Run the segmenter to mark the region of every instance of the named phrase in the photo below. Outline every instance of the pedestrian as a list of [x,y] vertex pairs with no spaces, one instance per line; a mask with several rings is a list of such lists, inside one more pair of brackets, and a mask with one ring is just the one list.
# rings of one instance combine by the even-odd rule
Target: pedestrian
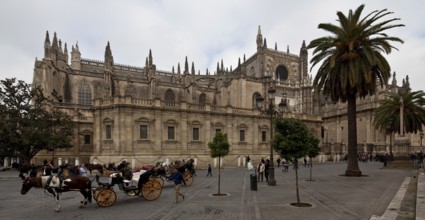
[[178,199],[180,195],[184,201],[185,198],[185,195],[181,193],[180,192],[180,191],[182,184],[185,185],[186,185],[186,183],[184,179],[182,174],[175,168],[174,167],[171,171],[171,176],[170,174],[169,180],[173,180],[173,181],[175,185],[175,203],[178,203],[179,201]]
[[284,171],[284,172],[288,172],[289,170],[289,165],[287,160],[285,159],[283,159]]
[[31,168],[30,177],[36,177],[37,173],[37,169],[35,165],[33,164],[31,164]]
[[282,158],[278,158],[277,161],[278,169],[280,167],[281,159]]
[[307,167],[307,159],[308,158],[304,157],[304,167]]
[[257,167],[257,171],[259,174],[257,180],[257,182],[260,182],[261,179],[261,182],[263,182],[264,176],[265,166],[263,162],[260,162]]
[[267,159],[265,164],[265,168],[264,175],[265,173],[266,182],[268,182],[269,172],[270,165],[270,161],[271,160]]
[[212,177],[212,169],[210,164],[208,164],[208,170],[207,177],[210,176]]
[[81,176],[87,176],[87,172],[84,165],[85,164],[81,164],[79,168],[79,172]]

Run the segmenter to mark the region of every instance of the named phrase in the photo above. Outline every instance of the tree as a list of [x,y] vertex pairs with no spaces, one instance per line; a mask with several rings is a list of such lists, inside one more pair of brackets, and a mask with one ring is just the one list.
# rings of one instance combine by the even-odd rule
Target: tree
[[297,201],[296,205],[300,206],[304,205],[300,202],[299,192],[298,181],[298,160],[303,157],[309,154],[309,152],[313,152],[313,149],[318,149],[319,140],[310,134],[305,124],[300,120],[291,118],[285,119],[281,118],[277,118],[275,122],[275,126],[276,130],[274,137],[272,141],[272,146],[280,155],[288,161],[293,161],[294,166],[295,170],[296,180],[296,191]]
[[228,141],[227,134],[224,134],[220,132],[217,132],[214,137],[212,142],[207,143],[210,150],[211,157],[215,158],[218,157],[218,172],[219,170],[218,179],[218,192],[216,195],[220,196],[221,195],[220,190],[220,183],[221,173],[220,168],[221,160],[220,162],[221,157],[228,155],[229,151],[230,145]]
[[74,125],[69,115],[56,109],[52,109],[50,105],[50,100],[44,96],[41,88],[32,88],[23,81],[16,81],[16,79],[6,79],[0,81],[0,147],[2,156],[16,156],[20,157],[24,160],[26,165],[30,165],[30,161],[40,150],[53,150],[59,148],[72,148],[71,141],[72,132]]
[[[424,109],[425,101],[425,93],[421,90],[413,92],[409,91],[400,91],[399,93],[393,94],[387,99],[382,100],[379,107],[375,111],[374,125],[376,129],[384,132],[391,137],[393,133],[397,132],[400,134],[404,133],[400,129],[400,103],[403,103],[403,125],[402,125],[404,132],[411,133],[417,133],[418,131],[422,131],[422,127],[425,123],[425,107]],[[392,152],[392,145],[390,142],[390,152]]]
[[337,12],[339,26],[328,23],[323,23],[319,24],[318,28],[329,32],[334,35],[318,38],[310,42],[308,49],[313,49],[312,67],[321,64],[313,81],[313,86],[316,91],[322,92],[324,96],[329,97],[335,102],[341,101],[347,103],[348,137],[348,164],[345,174],[348,176],[361,176],[361,172],[358,165],[357,154],[356,97],[364,98],[365,96],[374,94],[378,83],[381,87],[387,83],[390,76],[390,65],[381,53],[389,54],[395,48],[389,43],[394,42],[404,43],[400,38],[388,36],[384,31],[397,27],[402,27],[404,24],[394,24],[392,23],[401,19],[397,18],[380,21],[386,16],[392,14],[385,9],[380,11],[376,10],[361,18],[364,7],[364,5],[360,5],[354,12],[350,9],[348,17],[341,12]]
[[311,141],[313,144],[311,148],[308,151],[307,155],[309,156],[310,160],[310,179],[308,180],[312,181],[312,172],[313,162],[312,158],[314,158],[319,155],[320,151],[320,148],[318,147],[319,141],[318,139],[313,139],[315,140],[311,140]]

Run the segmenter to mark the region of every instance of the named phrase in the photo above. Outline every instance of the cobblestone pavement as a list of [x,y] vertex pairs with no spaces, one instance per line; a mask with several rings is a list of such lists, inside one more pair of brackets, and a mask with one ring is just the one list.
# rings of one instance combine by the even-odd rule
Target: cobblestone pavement
[[264,182],[258,182],[258,191],[251,191],[250,172],[245,168],[226,168],[222,170],[221,177],[220,192],[228,195],[219,197],[211,195],[218,192],[218,170],[213,169],[213,177],[206,177],[206,170],[198,170],[194,183],[191,187],[184,187],[181,191],[187,196],[182,203],[174,203],[174,188],[172,183],[165,183],[161,196],[156,201],[147,201],[139,197],[129,197],[116,187],[117,201],[113,206],[105,208],[99,207],[95,201],[82,209],[77,208],[82,197],[78,192],[69,192],[61,194],[61,213],[54,212],[54,202],[52,197],[41,189],[32,189],[25,195],[20,194],[22,181],[17,178],[17,171],[5,171],[0,173],[0,219],[138,219],[153,219],[158,220],[181,219],[200,219],[204,220],[213,219],[256,219],[327,219],[369,219],[373,215],[382,215],[406,177],[411,177],[417,174],[417,170],[393,170],[381,169],[382,164],[375,162],[363,163],[359,164],[365,177],[348,177],[342,176],[346,168],[346,162],[313,165],[312,181],[309,181],[309,168],[300,167],[299,172],[300,197],[302,202],[312,204],[307,208],[297,208],[289,204],[296,202],[295,179],[295,172],[290,168],[289,172],[282,172],[280,168],[276,168],[276,186],[269,186]]

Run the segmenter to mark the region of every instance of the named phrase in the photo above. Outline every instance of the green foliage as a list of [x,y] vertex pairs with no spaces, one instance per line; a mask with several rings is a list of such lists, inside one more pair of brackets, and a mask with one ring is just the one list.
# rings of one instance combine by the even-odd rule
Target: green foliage
[[391,95],[388,99],[382,100],[379,107],[375,110],[374,127],[389,134],[396,132],[400,133],[400,102],[403,101],[403,120],[404,128],[405,132],[411,133],[415,133],[422,130],[422,125],[425,124],[425,107],[424,109],[425,101],[425,93],[422,90],[413,92],[407,91],[400,91],[399,93]]
[[58,148],[67,148],[72,147],[71,142],[72,132],[74,125],[69,115],[56,109],[51,109],[50,102],[44,95],[40,88],[32,88],[24,82],[13,79],[0,80],[0,156],[17,156],[21,157],[27,162],[41,150],[52,150]]
[[392,24],[392,22],[400,20],[399,18],[393,18],[388,20],[380,21],[385,16],[392,14],[385,9],[380,11],[376,10],[361,18],[364,7],[364,5],[360,5],[354,12],[350,9],[348,17],[341,12],[337,12],[339,26],[333,24],[325,23],[319,24],[318,28],[330,32],[331,36],[322,37],[314,40],[308,45],[308,49],[314,48],[313,55],[311,62],[313,67],[320,64],[318,71],[313,84],[317,91],[322,91],[325,96],[329,96],[335,102],[340,100],[344,102],[350,97],[358,95],[363,97],[374,93],[378,82],[382,87],[391,75],[390,72],[390,65],[381,53],[389,54],[395,48],[389,42],[397,42],[404,43],[401,39],[386,35],[384,31],[397,27],[402,27],[404,24]]
[[[276,131],[274,137],[272,141],[272,146],[276,151],[280,153],[281,157],[293,161],[303,157],[310,154],[314,157],[317,156],[320,150],[318,147],[319,140],[314,137],[308,130],[306,126],[301,120],[290,118],[285,119],[283,118],[278,118],[275,122]],[[315,156],[314,154],[317,152]]]
[[217,132],[214,137],[212,142],[207,143],[210,150],[211,156],[213,158],[226,156],[229,152],[230,145],[228,141],[227,134],[223,134],[222,132]]

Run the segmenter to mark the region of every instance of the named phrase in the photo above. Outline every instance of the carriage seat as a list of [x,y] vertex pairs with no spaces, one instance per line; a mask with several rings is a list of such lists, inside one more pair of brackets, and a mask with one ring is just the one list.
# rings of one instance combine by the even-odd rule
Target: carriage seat
[[114,185],[110,183],[97,182],[99,186],[110,187]]

